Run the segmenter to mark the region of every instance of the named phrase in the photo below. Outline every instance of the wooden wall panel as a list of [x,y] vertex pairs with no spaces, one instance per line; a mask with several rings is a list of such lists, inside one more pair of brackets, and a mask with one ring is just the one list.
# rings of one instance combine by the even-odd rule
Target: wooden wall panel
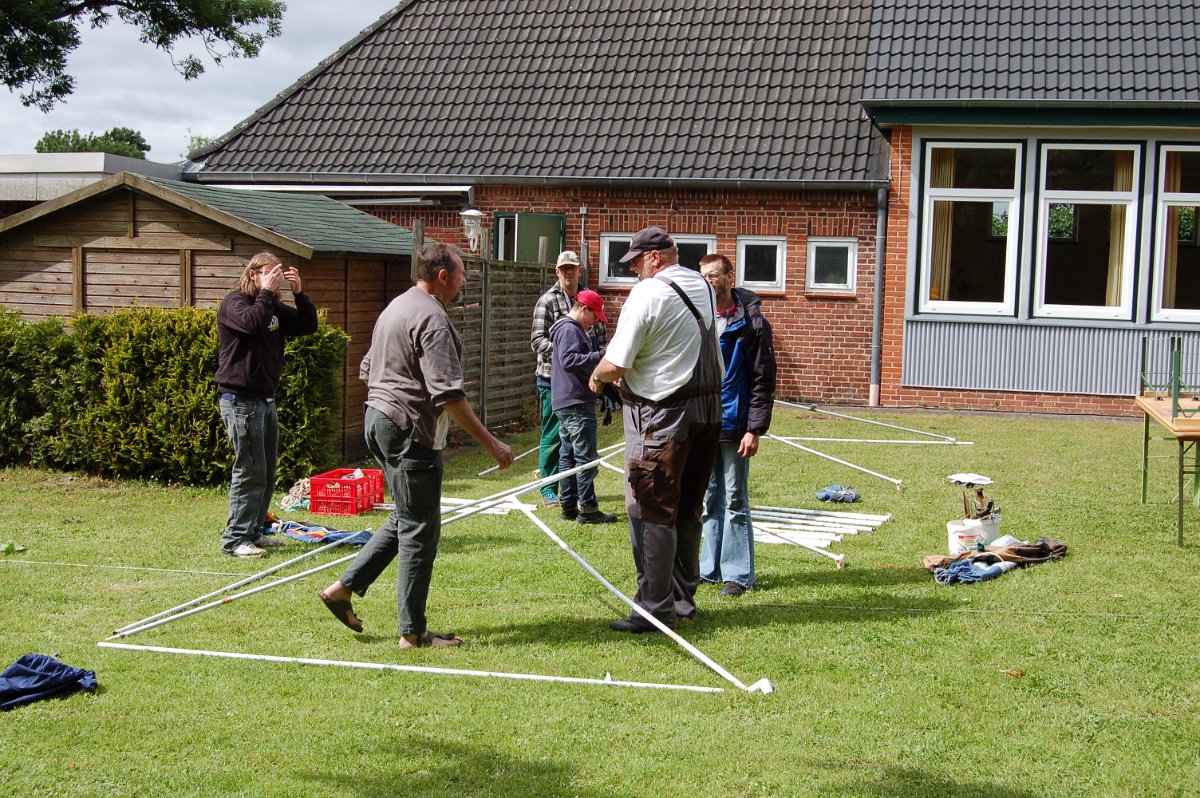
[[136,305],[170,308],[179,306],[181,293],[180,282],[180,256],[177,250],[156,251],[90,250],[84,252],[84,309],[90,312],[103,312]]

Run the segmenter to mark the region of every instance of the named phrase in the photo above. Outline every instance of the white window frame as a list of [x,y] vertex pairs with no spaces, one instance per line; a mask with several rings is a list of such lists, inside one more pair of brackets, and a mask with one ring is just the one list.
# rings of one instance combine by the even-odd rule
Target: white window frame
[[[600,253],[598,271],[598,284],[603,287],[622,286],[632,286],[638,281],[637,277],[614,277],[607,274],[608,262],[608,250],[611,243],[616,242],[623,242],[627,244],[632,241],[634,233],[602,233],[600,237]],[[713,254],[716,250],[716,235],[707,235],[671,234],[677,246],[681,244],[704,244],[706,248],[706,254]]]
[[[961,141],[925,140],[924,145],[922,171],[922,219],[920,244],[921,252],[918,308],[921,313],[1009,316],[1015,315],[1017,289],[1020,222],[1022,211],[1020,182],[1024,167],[1024,143],[1008,141]],[[971,302],[930,299],[932,269],[934,209],[936,201],[1007,202],[1009,206],[1009,225],[1006,243],[1003,299],[998,302]],[[1011,190],[999,189],[931,188],[932,152],[933,148],[944,149],[991,149],[1012,151],[1014,159],[1014,184]]]
[[[742,236],[737,238],[736,253],[736,284],[757,291],[783,291],[785,286],[787,251],[787,238],[782,236]],[[745,249],[747,245],[774,245],[776,249],[776,279],[772,281],[751,281],[746,279],[744,270],[745,258]]]
[[[1125,320],[1133,319],[1133,294],[1135,275],[1138,269],[1135,246],[1138,221],[1141,167],[1141,148],[1139,144],[1116,143],[1065,142],[1040,143],[1038,178],[1038,222],[1035,240],[1034,285],[1033,316],[1047,318],[1079,318]],[[1089,204],[1122,205],[1126,207],[1125,237],[1122,256],[1126,267],[1122,276],[1120,304],[1114,307],[1050,304],[1044,302],[1049,210],[1051,204],[1085,205]],[[1046,190],[1045,185],[1049,153],[1056,150],[1131,151],[1133,155],[1131,187],[1129,191],[1086,191]]]
[[1166,255],[1169,244],[1168,237],[1168,208],[1173,207],[1200,207],[1200,193],[1168,192],[1165,187],[1167,175],[1167,155],[1173,152],[1185,152],[1200,153],[1200,146],[1192,145],[1162,144],[1159,149],[1159,162],[1157,192],[1158,211],[1156,217],[1153,289],[1152,320],[1168,322],[1200,322],[1200,310],[1163,308],[1165,282]]
[[[805,272],[806,276],[805,290],[809,293],[856,295],[857,273],[858,239],[842,237],[810,237],[807,241]],[[815,268],[816,250],[818,246],[831,247],[844,247],[847,251],[847,283],[819,283],[815,281]]]

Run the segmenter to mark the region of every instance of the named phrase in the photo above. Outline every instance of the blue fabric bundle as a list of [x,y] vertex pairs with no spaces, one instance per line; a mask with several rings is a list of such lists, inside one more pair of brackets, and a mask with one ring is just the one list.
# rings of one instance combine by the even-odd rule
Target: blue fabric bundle
[[94,691],[99,686],[94,671],[70,667],[47,655],[37,654],[27,654],[22,656],[0,674],[0,709],[10,709],[56,695],[82,690]]
[[1016,567],[1016,563],[1002,561],[997,555],[985,553],[976,557],[957,561],[944,568],[938,568],[934,570],[935,580],[941,585],[970,584],[993,579]]
[[817,498],[823,501],[840,502],[855,502],[859,500],[859,493],[852,488],[843,486],[839,484],[833,484],[819,491],[815,494]]

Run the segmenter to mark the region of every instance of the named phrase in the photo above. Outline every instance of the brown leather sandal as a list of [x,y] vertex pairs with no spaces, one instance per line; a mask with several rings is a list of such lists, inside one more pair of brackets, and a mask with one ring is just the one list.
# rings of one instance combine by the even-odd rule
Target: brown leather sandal
[[356,615],[349,600],[333,599],[326,595],[323,591],[319,591],[318,595],[324,604],[339,621],[352,630],[358,633],[363,632],[363,625],[361,621]]

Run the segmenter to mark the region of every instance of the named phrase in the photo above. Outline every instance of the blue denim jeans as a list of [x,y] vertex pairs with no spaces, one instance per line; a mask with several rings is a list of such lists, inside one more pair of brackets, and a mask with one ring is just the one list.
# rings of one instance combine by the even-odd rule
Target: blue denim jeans
[[749,510],[748,484],[749,460],[738,455],[738,441],[721,441],[704,501],[703,541],[700,563],[701,579],[714,582],[734,582],[746,588],[753,587],[755,580],[753,534]]
[[220,402],[220,414],[234,452],[229,498],[227,525],[222,538],[222,550],[228,553],[242,543],[252,543],[261,536],[273,493],[276,471],[279,430],[275,401],[235,397],[223,393]]
[[427,631],[426,607],[440,536],[440,509],[443,468],[441,452],[426,447],[414,440],[409,433],[373,407],[365,409],[365,439],[369,450],[382,468],[396,507],[384,524],[380,526],[341,577],[342,584],[361,597],[395,558],[398,562],[398,614],[401,634],[422,634]]
[[[566,407],[557,411],[560,439],[560,458],[556,472],[563,472],[598,459],[597,442],[597,422],[594,402]],[[598,467],[564,479],[559,482],[558,494],[561,506],[566,507],[577,506],[583,513],[599,510],[594,484]]]

